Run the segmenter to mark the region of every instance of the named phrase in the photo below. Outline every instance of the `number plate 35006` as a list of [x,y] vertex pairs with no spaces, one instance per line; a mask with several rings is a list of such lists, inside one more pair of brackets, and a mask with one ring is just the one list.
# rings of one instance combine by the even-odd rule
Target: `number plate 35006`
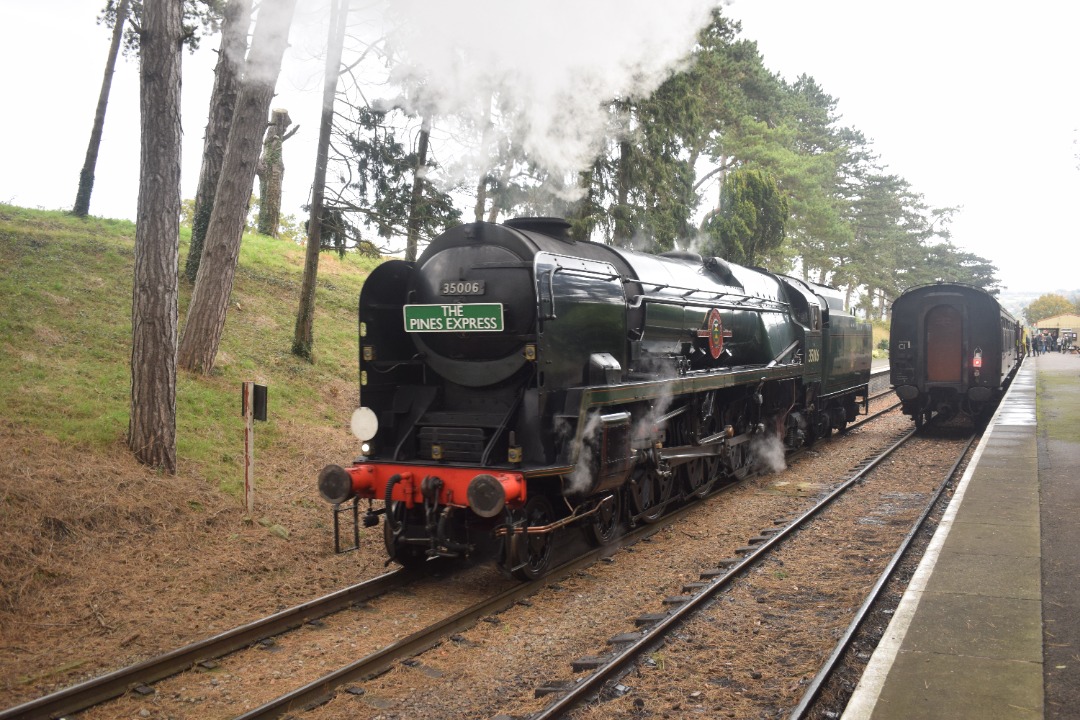
[[483,295],[485,292],[485,281],[481,280],[477,281],[466,281],[446,281],[441,283],[440,288],[441,294],[445,296],[470,296]]

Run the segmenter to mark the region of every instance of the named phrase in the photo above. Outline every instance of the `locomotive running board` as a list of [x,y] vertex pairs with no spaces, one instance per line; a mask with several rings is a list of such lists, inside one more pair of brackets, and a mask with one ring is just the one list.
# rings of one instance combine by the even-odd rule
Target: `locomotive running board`
[[669,379],[654,380],[580,389],[581,396],[578,412],[579,419],[575,441],[579,448],[583,440],[582,435],[587,424],[584,420],[589,412],[630,403],[693,394],[763,382],[801,379],[806,366],[800,363],[771,366],[755,366],[743,369],[692,373]]
[[580,388],[581,396],[580,410],[585,411],[591,409],[671,396],[697,393],[773,380],[801,379],[806,366],[799,363],[772,366],[758,365],[743,369],[692,373],[673,378],[643,381],[598,387]]

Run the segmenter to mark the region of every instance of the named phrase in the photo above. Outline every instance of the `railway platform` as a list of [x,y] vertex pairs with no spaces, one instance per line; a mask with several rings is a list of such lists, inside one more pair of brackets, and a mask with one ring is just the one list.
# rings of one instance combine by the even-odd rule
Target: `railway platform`
[[1080,718],[1080,357],[1052,353],[1026,359],[988,427],[909,586],[844,713],[843,720],[987,719]]

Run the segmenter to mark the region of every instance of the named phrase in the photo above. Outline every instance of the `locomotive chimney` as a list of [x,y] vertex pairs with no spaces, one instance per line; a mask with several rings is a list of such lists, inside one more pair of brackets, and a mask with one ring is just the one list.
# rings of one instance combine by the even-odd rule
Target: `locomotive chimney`
[[555,217],[520,217],[507,220],[504,224],[518,230],[544,234],[565,242],[574,242],[569,234],[570,224],[566,219]]

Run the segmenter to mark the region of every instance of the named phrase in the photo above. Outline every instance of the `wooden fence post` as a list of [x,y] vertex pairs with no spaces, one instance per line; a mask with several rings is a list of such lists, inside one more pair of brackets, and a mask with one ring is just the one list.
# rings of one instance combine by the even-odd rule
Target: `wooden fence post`
[[251,382],[242,382],[242,411],[244,419],[244,481],[245,497],[247,513],[251,515],[254,509],[254,477],[253,473],[254,431],[254,390],[255,384]]

